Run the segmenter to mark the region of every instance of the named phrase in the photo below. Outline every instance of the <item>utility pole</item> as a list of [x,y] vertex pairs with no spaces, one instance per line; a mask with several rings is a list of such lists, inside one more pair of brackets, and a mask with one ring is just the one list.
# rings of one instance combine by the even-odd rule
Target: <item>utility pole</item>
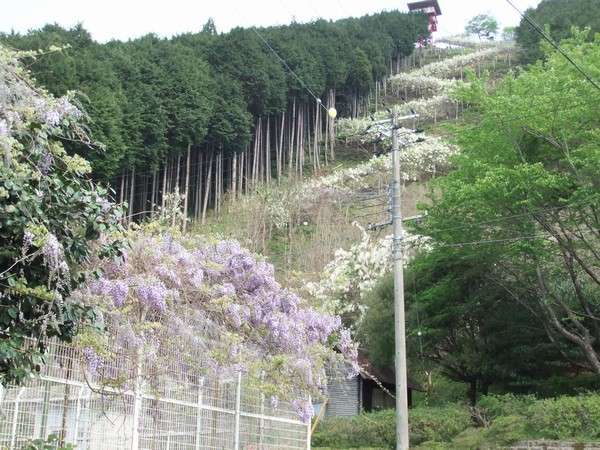
[[[404,263],[403,221],[401,211],[401,192],[402,184],[400,161],[400,145],[398,129],[400,121],[415,119],[419,116],[413,111],[411,115],[398,118],[396,111],[390,111],[391,119],[374,122],[369,126],[367,130],[372,126],[384,126],[391,122],[392,156],[392,163],[393,177],[391,189],[391,222],[382,223],[369,225],[369,230],[375,230],[389,225],[393,225],[393,238],[392,249],[394,280],[394,305],[395,351],[396,412],[396,450],[409,450],[407,375],[405,319],[404,292],[404,279],[403,275]],[[407,221],[418,220],[423,216],[416,216],[405,219]],[[411,134],[418,131],[413,130],[403,134]],[[401,146],[406,148],[406,143]]]
[[400,158],[400,146],[397,128],[398,128],[397,112],[392,112],[392,160],[393,164],[392,207],[393,242],[392,246],[394,278],[394,311],[395,333],[395,361],[396,401],[396,450],[409,450],[409,445],[407,382],[406,342],[405,335],[405,319],[403,261],[403,237],[401,207],[401,181]]

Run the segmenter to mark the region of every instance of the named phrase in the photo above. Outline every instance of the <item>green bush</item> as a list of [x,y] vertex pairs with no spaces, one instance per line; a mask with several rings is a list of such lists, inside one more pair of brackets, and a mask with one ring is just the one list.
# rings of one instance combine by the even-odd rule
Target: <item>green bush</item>
[[501,416],[519,415],[524,415],[529,407],[537,400],[534,395],[523,395],[505,394],[503,395],[490,395],[482,397],[479,401],[477,406],[485,416],[487,419],[492,420]]
[[472,425],[470,414],[466,407],[459,405],[449,405],[441,407],[417,408],[410,411],[409,417],[410,435],[411,442],[416,445],[426,441],[448,442],[455,436]]
[[22,450],[74,450],[75,446],[73,444],[67,443],[66,444],[62,443],[58,436],[54,435],[50,435],[45,439],[38,439],[27,442],[22,448]]
[[[345,418],[329,418],[324,420],[315,431],[312,442],[314,447],[351,448],[364,447],[395,448],[395,418],[393,409],[380,412],[371,413]],[[448,441],[471,425],[470,414],[464,406],[450,405],[445,407],[431,408],[420,407],[412,409],[409,416],[411,441],[415,446],[427,441]]]
[[485,440],[485,428],[476,428],[472,427],[462,432],[453,439],[451,443],[446,444],[446,449],[459,450],[467,450],[484,448]]
[[[448,405],[441,407],[418,407],[411,410],[409,418],[412,445],[417,449],[435,449],[470,450],[476,448],[494,448],[503,447],[515,442],[534,439],[571,440],[582,442],[600,440],[600,394],[590,394],[575,396],[564,396],[551,399],[536,400],[532,395],[519,396],[509,394],[484,396],[478,406],[489,423],[487,427],[475,428],[468,408],[463,405]],[[393,448],[395,444],[394,410],[390,410],[347,418],[335,418],[323,420],[313,438],[313,446],[342,449],[372,447]]]
[[499,417],[493,421],[489,427],[484,429],[482,434],[484,442],[489,446],[497,447],[504,446],[520,441],[526,440],[529,436],[526,427],[527,425],[522,416],[516,415],[510,415]]
[[566,396],[552,399],[539,400],[529,407],[527,413],[527,424],[531,433],[547,439],[561,439],[592,440],[600,438],[600,394],[589,394],[570,397]]
[[[432,390],[428,392],[413,391],[413,403],[416,407],[425,406],[433,407],[434,406],[442,406],[451,403],[456,403],[466,402],[466,394],[467,388],[465,383],[456,382],[449,379],[438,371],[434,371],[432,375]],[[415,380],[423,386],[427,384],[426,378],[420,379],[417,376]]]
[[329,447],[338,449],[343,448],[370,447],[395,448],[395,433],[394,410],[380,411],[382,412],[371,413],[350,417],[328,418],[322,421],[313,435],[312,440],[313,447]]

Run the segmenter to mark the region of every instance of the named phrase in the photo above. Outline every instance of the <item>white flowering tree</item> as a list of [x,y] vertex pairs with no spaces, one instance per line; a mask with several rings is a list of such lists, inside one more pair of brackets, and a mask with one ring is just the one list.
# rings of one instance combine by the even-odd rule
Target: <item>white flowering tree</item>
[[[339,314],[350,324],[355,325],[359,323],[365,311],[364,297],[392,267],[392,235],[388,235],[381,238],[375,238],[359,225],[355,224],[362,231],[362,238],[359,242],[347,250],[341,249],[337,251],[333,260],[324,268],[321,281],[307,284],[307,291],[326,306],[331,313]],[[406,263],[410,255],[410,249],[417,245],[422,244],[422,240],[405,232],[403,242],[405,246],[404,257]]]
[[[67,299],[72,289],[86,279],[86,273],[80,270],[79,264],[91,256],[90,243],[105,233],[119,230],[120,213],[107,199],[108,191],[95,185],[86,177],[90,170],[89,163],[76,155],[67,155],[61,143],[65,138],[92,145],[82,124],[83,113],[72,104],[70,96],[55,98],[34,84],[28,73],[19,63],[19,57],[36,58],[36,52],[17,53],[0,46],[0,151],[2,158],[0,165],[0,292],[0,381],[19,382],[42,362],[45,337],[55,337],[68,341],[77,333],[78,324],[94,320],[94,310]],[[104,256],[119,253],[120,242],[106,240],[97,250]],[[26,338],[32,338],[35,345],[30,345]]]
[[498,44],[489,48],[482,48],[475,51],[432,63],[426,65],[414,71],[412,75],[442,78],[459,78],[465,69],[495,58],[504,53],[511,51],[512,47],[508,44]]

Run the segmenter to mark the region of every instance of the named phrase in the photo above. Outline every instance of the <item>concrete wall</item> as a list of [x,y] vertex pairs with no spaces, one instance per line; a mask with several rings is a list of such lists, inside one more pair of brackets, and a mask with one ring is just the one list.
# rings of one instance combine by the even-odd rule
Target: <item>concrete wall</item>
[[573,442],[547,441],[530,441],[517,444],[511,447],[510,450],[600,450],[600,442],[586,444]]

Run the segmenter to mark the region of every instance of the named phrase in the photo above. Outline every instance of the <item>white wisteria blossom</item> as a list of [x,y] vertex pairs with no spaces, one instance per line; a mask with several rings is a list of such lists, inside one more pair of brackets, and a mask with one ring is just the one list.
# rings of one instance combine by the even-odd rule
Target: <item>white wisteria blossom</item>
[[473,66],[507,53],[511,51],[512,47],[508,45],[498,45],[493,47],[481,49],[474,52],[456,56],[448,59],[428,64],[412,72],[415,75],[429,76],[441,78],[450,78],[459,77],[463,72],[465,68]]
[[478,49],[485,48],[498,47],[504,44],[496,41],[487,41],[476,39],[471,38],[473,37],[462,35],[452,36],[437,39],[437,43],[447,44],[454,47],[471,48]]
[[456,86],[460,82],[456,80],[441,79],[437,77],[412,73],[400,73],[389,78],[388,81],[388,86],[396,96],[402,95],[405,99],[414,98],[418,98],[433,97],[448,92]]
[[[442,94],[431,98],[418,99],[397,105],[393,107],[400,116],[410,115],[414,113],[418,114],[418,118],[405,124],[411,126],[417,123],[435,123],[439,120],[444,120],[456,118],[460,111],[460,106],[458,102],[447,94]],[[347,143],[353,142],[362,144],[377,143],[382,143],[384,147],[389,146],[389,132],[385,132],[390,126],[379,126],[374,123],[390,117],[388,112],[381,111],[372,115],[373,120],[365,118],[349,119],[342,119],[337,124],[336,132],[337,139],[345,141]]]
[[[405,145],[400,153],[401,175],[404,181],[417,181],[425,174],[442,172],[448,169],[450,162],[450,157],[457,153],[457,148],[436,137],[430,136],[421,137],[404,129],[400,129],[399,134],[406,133],[401,137]],[[328,188],[340,190],[356,190],[366,187],[370,175],[377,174],[382,175],[391,173],[391,154],[374,156],[366,162],[350,168],[336,171],[326,176],[309,181],[306,186],[315,191],[324,188]],[[390,141],[389,136],[384,136],[385,140]]]
[[[359,321],[365,309],[365,303],[361,301],[366,293],[370,291],[383,276],[391,270],[392,264],[392,234],[376,240],[363,228],[355,223],[362,233],[362,239],[348,250],[340,249],[336,251],[334,259],[324,268],[322,277],[319,282],[308,283],[306,289],[315,298],[324,305],[327,311],[346,317],[350,315]],[[410,249],[420,242],[420,238],[405,232],[403,239],[404,246],[403,257],[406,265],[411,254]]]

